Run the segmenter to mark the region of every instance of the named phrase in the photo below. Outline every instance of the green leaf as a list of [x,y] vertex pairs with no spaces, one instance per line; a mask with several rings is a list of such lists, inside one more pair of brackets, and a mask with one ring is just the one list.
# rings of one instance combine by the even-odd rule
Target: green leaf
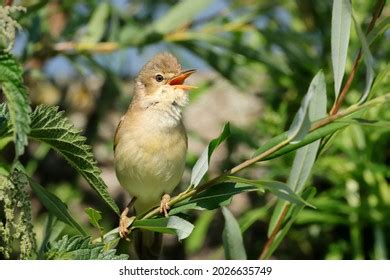
[[36,181],[29,177],[27,177],[30,183],[31,188],[37,196],[39,200],[45,207],[48,211],[54,215],[61,221],[67,224],[75,229],[84,236],[88,235],[83,229],[72,217],[69,213],[66,205],[55,195],[48,191],[39,184]]
[[331,32],[331,45],[332,63],[334,78],[335,100],[337,100],[340,90],[344,74],[347,57],[348,46],[349,42],[350,34],[350,30],[352,11],[350,0],[334,0],[333,3],[332,19]]
[[95,243],[97,244],[91,242],[91,237],[86,237],[78,236],[68,237],[66,234],[62,239],[58,241],[51,244],[51,248],[46,254],[46,259],[53,260],[59,260],[63,259],[68,260],[128,260],[128,255],[124,254],[116,255],[116,249],[106,249],[104,243]]
[[[287,233],[290,228],[297,218],[299,214],[304,207],[304,205],[291,205],[290,212],[289,210],[290,214],[285,216],[290,218],[288,220],[282,228],[277,234],[273,242],[271,243],[269,248],[267,252],[263,257],[263,259],[268,259],[273,253],[277,248],[283,240]],[[314,188],[309,188],[304,191],[304,192],[302,196],[304,200],[309,200],[314,196],[316,192]]]
[[24,148],[28,142],[27,134],[30,132],[30,118],[29,114],[31,110],[28,100],[27,92],[23,84],[23,70],[19,63],[15,60],[13,56],[0,50],[0,85],[5,96],[13,132],[13,140],[15,144],[15,156],[18,157],[24,153]]
[[316,75],[311,82],[308,90],[306,94],[301,103],[301,105],[291,124],[287,133],[289,139],[292,144],[297,143],[303,139],[306,135],[310,128],[311,123],[308,112],[309,110],[309,106],[313,97],[318,91],[322,91],[324,88],[324,75],[321,69]]
[[377,22],[377,23],[367,36],[367,41],[370,46],[373,42],[374,42],[376,38],[390,28],[390,17],[384,17],[381,21]]
[[85,211],[88,216],[89,220],[90,223],[101,232],[103,232],[103,228],[100,223],[100,222],[102,219],[101,212],[92,208],[86,208]]
[[93,155],[91,147],[85,143],[85,137],[81,136],[79,131],[75,129],[73,125],[68,120],[64,115],[64,112],[58,112],[58,107],[51,107],[43,105],[39,105],[31,115],[31,131],[29,135],[32,138],[45,143],[54,149],[68,161],[87,181],[90,185],[111,208],[119,215],[119,209],[109,194],[106,185],[100,176],[101,171],[98,167]]
[[231,260],[246,260],[247,258],[246,252],[244,247],[242,235],[238,223],[232,213],[226,207],[222,207],[222,212],[225,220],[225,224],[222,237],[225,254],[225,258]]
[[199,14],[214,2],[209,0],[199,0],[195,1],[189,0],[182,0],[172,7],[166,14],[156,21],[153,25],[156,32],[163,34],[165,34],[175,30],[189,23]]
[[[335,132],[348,126],[349,124],[345,122],[341,121],[336,121],[331,123],[317,129],[307,134],[303,140],[297,143],[291,143],[282,148],[269,156],[262,160],[269,160],[281,156],[313,142],[324,137],[324,136],[332,134]],[[254,157],[268,150],[274,146],[278,144],[287,139],[287,132],[279,135],[273,138],[266,143],[262,146],[255,152]]]
[[131,227],[136,228],[144,229],[156,232],[171,234],[176,234],[179,240],[182,240],[188,237],[191,233],[194,227],[191,223],[177,216],[169,216],[171,217],[153,219],[135,220]]
[[[301,192],[308,177],[314,164],[320,144],[320,139],[308,145],[304,146],[297,150],[292,167],[289,178],[287,183],[292,190],[296,193],[300,193]],[[325,78],[322,72],[320,72],[318,77],[318,81],[317,85],[313,90],[314,93],[309,106],[309,118],[311,122],[313,122],[323,118],[326,116],[326,107],[327,102],[326,91]]]
[[364,103],[367,99],[370,92],[371,88],[374,78],[374,69],[373,71],[374,60],[371,53],[369,49],[368,43],[365,36],[355,18],[352,16],[355,28],[361,43],[363,55],[366,67],[366,84],[365,89],[358,103],[360,104]]
[[197,218],[195,222],[193,231],[184,244],[186,253],[189,254],[193,254],[200,250],[204,245],[207,235],[207,233],[212,221],[215,216],[215,211],[202,211],[198,217]]
[[109,3],[105,2],[101,2],[97,8],[94,11],[87,25],[87,30],[86,34],[82,37],[80,41],[84,43],[89,43],[93,44],[99,42],[102,38],[106,29],[108,19],[110,11],[110,7]]
[[229,176],[226,180],[238,183],[252,185],[260,189],[265,189],[271,192],[275,195],[281,199],[288,201],[295,204],[304,204],[308,206],[314,207],[305,201],[290,188],[287,184],[280,182],[276,181],[264,180],[252,180],[233,176]]
[[208,146],[203,152],[198,160],[195,164],[192,171],[191,180],[191,185],[195,187],[198,186],[201,180],[206,173],[208,169],[211,156],[214,151],[230,134],[230,127],[229,123],[226,123],[221,133],[217,138],[212,140],[209,144]]
[[191,209],[204,210],[211,210],[225,206],[229,204],[232,196],[243,192],[256,191],[262,190],[252,185],[244,184],[240,184],[229,182],[223,182],[225,183],[218,184],[198,193],[193,196],[188,200],[179,203],[174,206],[170,211],[170,215],[183,212],[185,210]]

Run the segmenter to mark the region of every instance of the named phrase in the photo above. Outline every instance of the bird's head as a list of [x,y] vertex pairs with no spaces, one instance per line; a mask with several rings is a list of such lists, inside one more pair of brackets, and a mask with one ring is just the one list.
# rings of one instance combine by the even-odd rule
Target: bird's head
[[175,57],[169,53],[161,53],[152,58],[141,70],[136,80],[134,101],[144,109],[154,109],[169,112],[179,110],[179,114],[182,107],[184,107],[188,102],[188,96],[186,91],[195,87],[182,84],[195,70],[182,71],[181,66]]

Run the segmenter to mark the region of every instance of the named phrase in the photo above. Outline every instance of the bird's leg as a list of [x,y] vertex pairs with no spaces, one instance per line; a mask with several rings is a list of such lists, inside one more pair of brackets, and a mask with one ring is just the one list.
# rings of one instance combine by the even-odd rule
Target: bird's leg
[[160,213],[164,213],[165,218],[166,217],[168,216],[168,212],[170,208],[169,204],[168,204],[171,198],[169,194],[164,194],[162,197],[160,204]]
[[123,238],[127,236],[128,232],[128,226],[130,218],[127,215],[129,211],[132,207],[133,206],[135,201],[136,201],[136,197],[132,197],[130,201],[126,207],[122,212],[120,216],[119,227],[119,234],[121,238]]

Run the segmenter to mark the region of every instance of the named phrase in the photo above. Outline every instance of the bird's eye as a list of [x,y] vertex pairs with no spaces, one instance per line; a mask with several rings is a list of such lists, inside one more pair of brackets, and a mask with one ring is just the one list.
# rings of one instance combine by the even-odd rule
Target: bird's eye
[[155,78],[157,82],[161,82],[165,79],[164,78],[161,74],[157,74],[155,77]]

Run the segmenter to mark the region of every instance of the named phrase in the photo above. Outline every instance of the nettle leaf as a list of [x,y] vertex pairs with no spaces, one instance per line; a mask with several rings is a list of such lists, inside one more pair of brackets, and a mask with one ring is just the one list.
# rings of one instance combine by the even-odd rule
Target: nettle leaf
[[166,14],[156,21],[153,25],[155,31],[159,33],[164,34],[168,33],[185,25],[192,21],[198,14],[204,10],[213,3],[213,1],[207,0],[199,0],[195,1],[189,0],[184,0],[179,2],[170,9]]
[[347,57],[348,46],[349,42],[350,34],[350,30],[352,11],[350,0],[334,0],[333,3],[332,19],[331,32],[331,45],[332,63],[334,78],[335,100],[338,97],[340,90],[344,74]]
[[352,17],[353,19],[354,25],[362,46],[362,50],[365,63],[366,67],[366,84],[365,89],[358,103],[360,104],[364,103],[367,99],[370,92],[371,88],[374,78],[374,69],[373,71],[374,60],[372,55],[369,49],[369,46],[366,37],[361,29],[359,25],[354,17]]
[[43,105],[39,105],[31,115],[31,131],[29,135],[32,138],[47,144],[61,155],[85,178],[90,185],[109,206],[119,215],[119,209],[109,194],[106,185],[100,176],[101,171],[98,167],[93,155],[91,147],[85,143],[85,137],[81,136],[79,131],[74,128],[74,127],[64,115],[64,112],[59,112],[57,107],[51,107]]
[[31,110],[28,100],[27,91],[23,84],[23,70],[19,63],[14,58],[11,54],[5,52],[0,49],[0,86],[6,99],[6,103],[8,110],[13,130],[13,140],[15,144],[15,152],[16,158],[24,153],[24,148],[28,142],[27,134],[30,132],[30,118],[29,114]]
[[191,223],[177,216],[171,216],[169,217],[153,219],[136,220],[132,225],[133,229],[134,228],[144,229],[156,232],[171,234],[177,235],[179,240],[182,240],[188,237],[191,233],[194,227]]
[[89,220],[90,223],[101,232],[103,232],[103,228],[100,222],[102,219],[101,212],[92,208],[87,208],[86,207],[85,212],[88,216]]
[[225,220],[225,224],[222,236],[224,249],[225,253],[225,258],[229,260],[246,260],[247,257],[243,242],[243,239],[239,225],[237,221],[231,212],[225,207],[223,207],[222,212]]
[[55,216],[61,221],[77,230],[81,234],[85,237],[87,234],[84,230],[73,218],[68,211],[67,206],[55,195],[48,191],[39,184],[36,181],[29,177],[27,177],[29,181],[31,188],[37,196],[40,202],[44,205],[47,210]]
[[324,82],[324,76],[322,70],[320,70],[313,79],[310,84],[308,91],[302,101],[300,107],[291,124],[287,133],[288,138],[292,144],[296,143],[302,140],[306,135],[310,128],[311,123],[308,112],[310,103],[312,98],[316,93],[319,89],[322,90]]
[[229,123],[226,123],[223,128],[222,132],[221,133],[217,138],[212,140],[209,144],[208,146],[203,152],[196,163],[195,164],[192,170],[191,181],[191,185],[195,187],[198,186],[201,180],[206,173],[208,169],[211,156],[214,151],[226,138],[230,136],[230,127]]
[[53,260],[58,260],[62,259],[71,260],[128,260],[128,255],[124,254],[116,255],[116,249],[106,249],[104,243],[97,243],[95,244],[91,242],[91,237],[86,237],[78,236],[68,237],[66,234],[62,239],[52,244],[50,250],[46,254],[46,259]]

